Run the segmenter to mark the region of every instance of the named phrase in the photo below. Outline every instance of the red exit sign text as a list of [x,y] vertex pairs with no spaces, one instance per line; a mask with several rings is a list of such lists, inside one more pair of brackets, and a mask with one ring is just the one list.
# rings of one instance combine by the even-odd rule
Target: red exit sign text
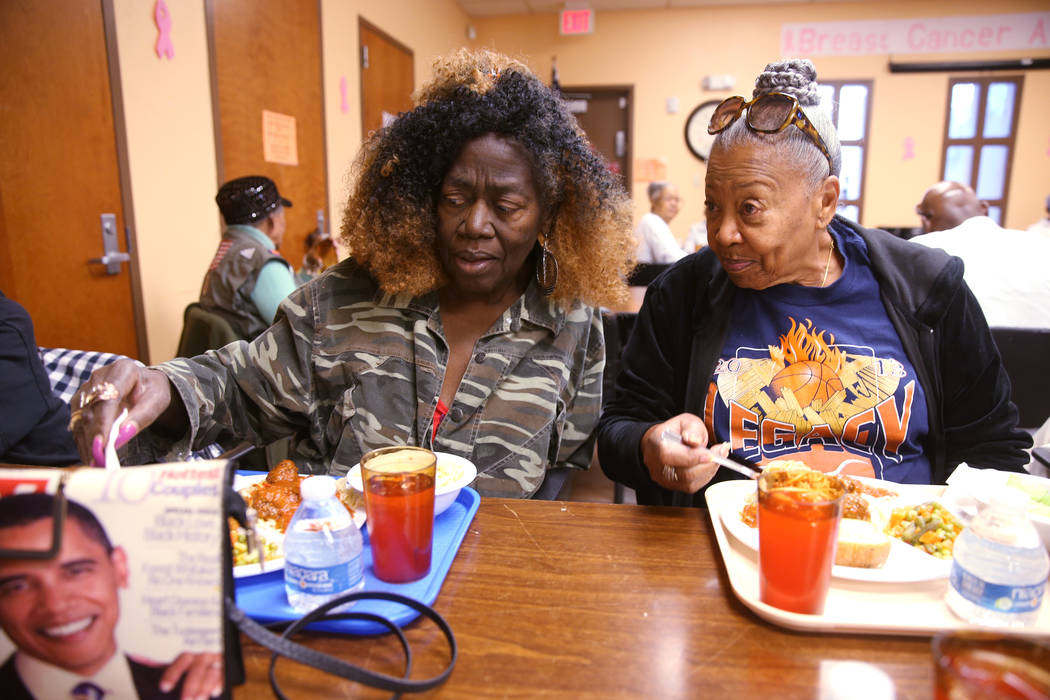
[[586,34],[593,33],[594,29],[594,13],[593,9],[578,9],[574,10],[562,10],[560,14],[560,33],[563,35]]

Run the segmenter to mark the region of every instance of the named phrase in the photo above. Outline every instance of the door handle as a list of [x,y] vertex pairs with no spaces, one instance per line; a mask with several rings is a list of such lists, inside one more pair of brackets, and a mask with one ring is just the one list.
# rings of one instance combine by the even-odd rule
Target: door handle
[[[130,254],[123,252],[110,253],[101,257],[89,259],[90,263],[107,265],[107,274],[115,274],[119,273],[119,264],[130,261]],[[115,272],[112,267],[108,267],[116,265]]]
[[130,254],[119,251],[116,226],[116,215],[111,213],[100,214],[101,229],[103,246],[103,253],[101,257],[89,259],[89,263],[105,265],[107,275],[115,275],[120,273],[122,263],[131,261]]

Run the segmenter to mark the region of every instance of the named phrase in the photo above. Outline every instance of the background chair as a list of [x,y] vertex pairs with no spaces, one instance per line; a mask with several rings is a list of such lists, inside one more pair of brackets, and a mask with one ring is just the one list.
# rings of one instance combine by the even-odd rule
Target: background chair
[[1050,329],[1006,328],[991,328],[992,334],[1011,382],[1012,400],[1017,405],[1020,415],[1020,427],[1033,431],[1042,426],[1050,415],[1050,369],[1047,365],[1050,360]]
[[233,329],[227,320],[216,313],[203,309],[197,301],[188,305],[184,312],[184,325],[181,333],[177,351],[177,357],[192,357],[201,354],[210,349],[218,349],[234,341],[242,339]]
[[[198,302],[188,304],[184,312],[184,324],[180,337],[177,353],[177,357],[192,357],[202,354],[208,350],[218,349],[232,342],[242,339],[224,317],[201,307]],[[243,455],[237,465],[242,468],[267,471],[271,467],[287,457],[290,451],[290,440],[282,439]],[[241,444],[233,444],[228,440],[220,440],[220,444],[227,449],[244,448]]]
[[628,275],[627,282],[629,286],[648,286],[657,277],[663,272],[671,266],[665,263],[638,263]]

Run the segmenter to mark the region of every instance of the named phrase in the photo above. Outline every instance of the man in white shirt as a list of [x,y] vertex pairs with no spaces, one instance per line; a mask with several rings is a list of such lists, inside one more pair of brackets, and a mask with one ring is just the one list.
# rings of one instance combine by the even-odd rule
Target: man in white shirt
[[929,189],[916,209],[926,234],[910,239],[920,244],[941,249],[962,259],[965,266],[964,279],[980,304],[990,327],[1050,328],[1050,238],[1033,232],[1004,229],[987,216],[987,203],[979,200],[971,188],[958,182],[940,182]]
[[638,245],[636,258],[638,263],[659,263],[664,264],[673,263],[685,255],[685,251],[680,247],[668,224],[678,214],[680,201],[678,190],[673,184],[665,181],[655,181],[648,185],[648,196],[651,203],[651,211],[642,217],[636,230]]
[[[128,586],[129,567],[125,550],[112,544],[98,519],[85,506],[68,499],[59,553],[48,559],[0,558],[0,627],[18,649],[0,666],[0,697],[10,700],[47,700],[58,698],[93,700],[188,698],[216,695],[222,690],[221,661],[218,654],[181,654],[171,666],[153,663],[121,652],[114,633],[120,615],[118,590]],[[47,493],[15,494],[0,499],[0,549],[47,551],[52,543],[54,497]]]

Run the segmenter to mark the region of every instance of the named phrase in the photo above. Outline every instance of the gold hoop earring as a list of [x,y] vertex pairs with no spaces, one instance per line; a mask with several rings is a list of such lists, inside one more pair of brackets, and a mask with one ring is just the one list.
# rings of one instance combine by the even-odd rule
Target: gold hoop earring
[[536,268],[536,280],[538,285],[544,296],[550,296],[553,292],[557,284],[559,271],[557,259],[554,255],[547,247],[545,242],[540,242],[540,253]]

